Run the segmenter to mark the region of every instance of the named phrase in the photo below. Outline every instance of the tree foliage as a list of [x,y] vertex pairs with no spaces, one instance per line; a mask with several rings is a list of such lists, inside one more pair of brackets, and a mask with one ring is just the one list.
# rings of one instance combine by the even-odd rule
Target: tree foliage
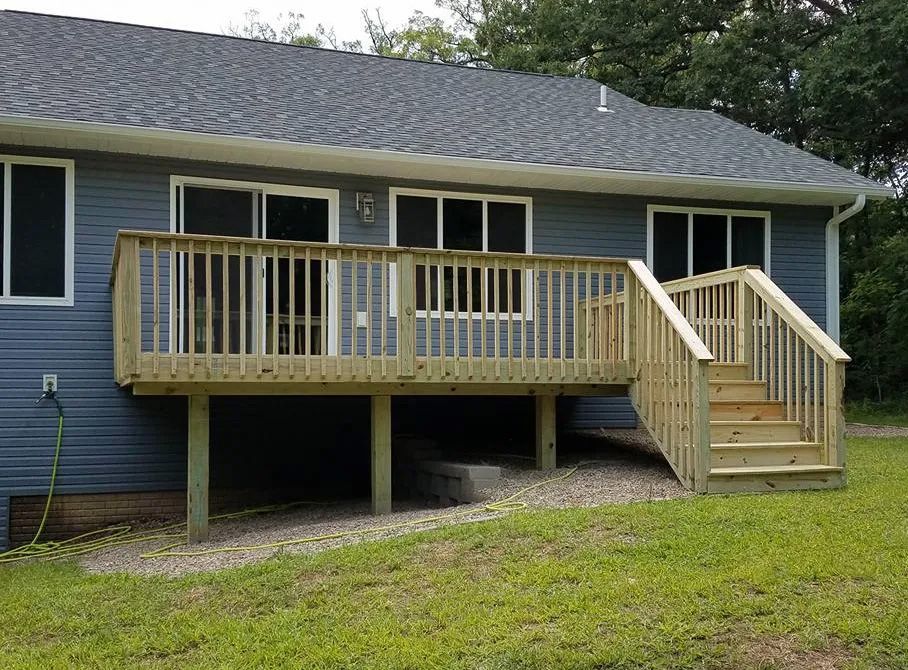
[[[648,104],[709,109],[894,187],[899,195],[896,201],[874,204],[842,226],[843,345],[854,354],[847,391],[853,396],[889,397],[908,393],[908,274],[908,28],[908,4],[903,0],[435,0],[453,19],[446,21],[417,12],[401,27],[388,26],[379,12],[362,12],[371,53],[442,62],[575,76],[589,76]],[[290,14],[288,25],[275,31],[251,21],[250,36],[363,50],[359,42],[337,44],[321,25],[312,35],[301,30],[300,15]]]

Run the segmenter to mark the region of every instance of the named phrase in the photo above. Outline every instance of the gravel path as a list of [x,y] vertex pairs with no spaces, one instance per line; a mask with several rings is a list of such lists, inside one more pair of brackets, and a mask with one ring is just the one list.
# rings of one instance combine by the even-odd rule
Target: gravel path
[[846,423],[846,435],[854,437],[908,437],[908,427],[896,426],[875,425],[856,423]]
[[[334,504],[301,506],[281,511],[211,522],[211,539],[204,549],[257,545],[353,531],[366,531],[372,528],[422,520],[428,521],[401,528],[387,528],[355,535],[316,541],[295,543],[279,548],[264,548],[192,557],[163,557],[143,559],[141,554],[163,546],[167,542],[157,541],[111,548],[83,556],[80,562],[90,572],[124,572],[175,576],[188,573],[216,570],[257,561],[281,553],[313,553],[348,544],[390,537],[451,524],[477,521],[502,516],[484,509],[482,503],[441,509],[428,509],[413,502],[395,501],[395,512],[379,518],[371,516],[367,500]],[[566,457],[560,468],[549,473],[534,470],[532,460],[519,457],[483,458],[481,462],[502,466],[502,477],[495,489],[488,492],[490,502],[510,497],[528,486],[570,473],[572,466],[580,467],[567,478],[542,485],[518,498],[530,508],[563,507],[587,507],[605,504],[674,498],[690,495],[680,484],[666,464],[646,456],[617,454],[609,450],[606,458],[587,464],[585,456]]]

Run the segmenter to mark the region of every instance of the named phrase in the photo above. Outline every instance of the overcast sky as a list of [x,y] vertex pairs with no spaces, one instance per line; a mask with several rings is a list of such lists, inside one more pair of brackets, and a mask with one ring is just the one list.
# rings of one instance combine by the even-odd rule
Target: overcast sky
[[278,14],[294,11],[304,14],[307,31],[313,31],[319,23],[335,29],[338,40],[364,39],[360,10],[365,7],[371,9],[379,7],[390,25],[402,24],[416,9],[438,17],[444,12],[435,7],[433,0],[321,0],[296,3],[278,0],[221,0],[217,2],[199,2],[192,0],[150,0],[142,2],[127,0],[116,2],[109,0],[0,0],[0,8],[23,10],[44,13],[94,18],[215,33],[223,33],[230,24],[242,24],[245,11],[253,8],[259,10],[263,19],[274,20]]

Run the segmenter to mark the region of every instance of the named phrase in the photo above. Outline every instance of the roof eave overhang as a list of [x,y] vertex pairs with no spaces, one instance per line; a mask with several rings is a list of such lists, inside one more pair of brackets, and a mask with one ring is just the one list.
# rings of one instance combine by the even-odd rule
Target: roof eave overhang
[[893,190],[881,186],[864,187],[758,180],[685,174],[658,173],[459,157],[313,144],[226,135],[68,120],[0,115],[0,144],[72,150],[87,150],[359,175],[408,180],[453,182],[462,184],[640,195],[658,197],[822,205],[840,205],[853,201],[860,193],[871,199],[882,199],[894,196]]

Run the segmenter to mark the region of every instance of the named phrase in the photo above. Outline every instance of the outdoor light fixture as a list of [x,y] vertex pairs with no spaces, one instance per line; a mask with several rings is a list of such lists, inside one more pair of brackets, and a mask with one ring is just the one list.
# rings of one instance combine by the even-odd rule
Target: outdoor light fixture
[[358,192],[356,195],[356,209],[359,214],[361,222],[365,224],[372,224],[375,220],[375,201],[372,193]]

